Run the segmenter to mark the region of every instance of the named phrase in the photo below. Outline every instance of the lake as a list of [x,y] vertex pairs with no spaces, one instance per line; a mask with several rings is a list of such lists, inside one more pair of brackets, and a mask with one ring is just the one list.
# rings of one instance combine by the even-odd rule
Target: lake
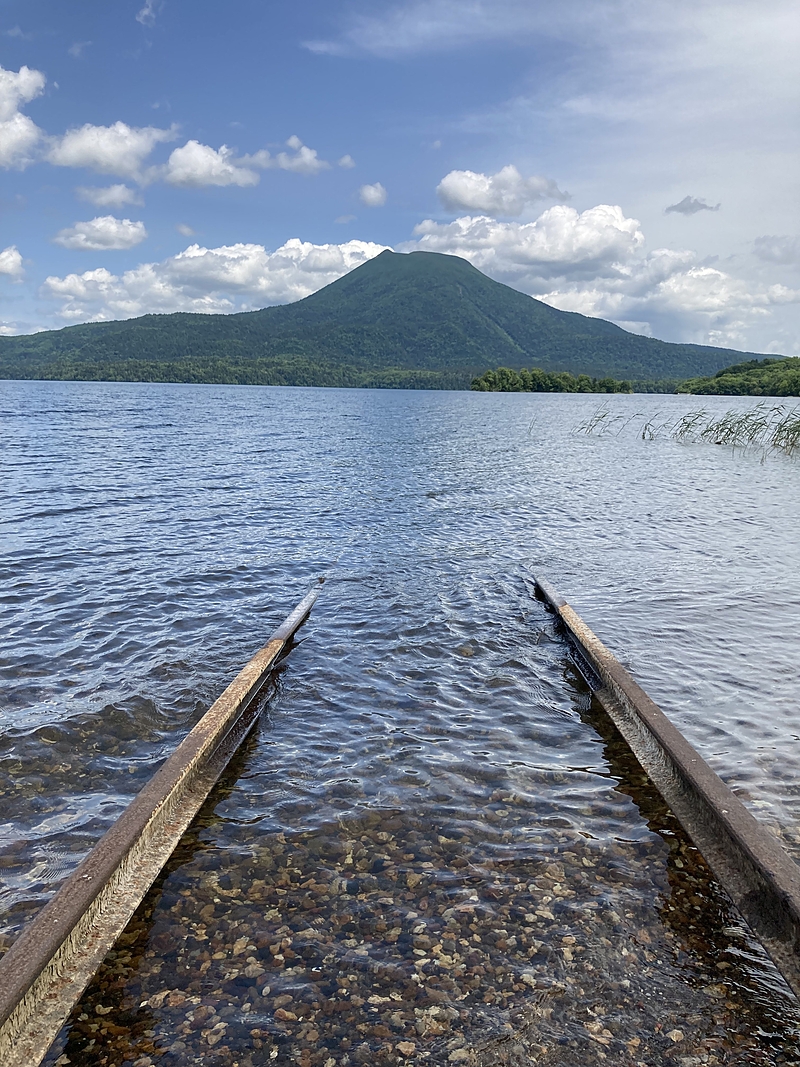
[[2,656],[0,660],[0,928],[8,944],[319,575],[327,584],[280,673],[258,729],[235,760],[80,1004],[47,1061],[77,1064],[342,1065],[367,1063],[488,1064],[796,1064],[800,1059],[800,1011],[590,696],[532,585],[534,574],[550,579],[751,809],[800,857],[800,722],[796,665],[800,616],[800,460],[667,439],[643,440],[634,420],[616,436],[579,432],[601,403],[617,414],[667,420],[689,410],[752,406],[748,398],[380,391],[4,381],[2,389]]

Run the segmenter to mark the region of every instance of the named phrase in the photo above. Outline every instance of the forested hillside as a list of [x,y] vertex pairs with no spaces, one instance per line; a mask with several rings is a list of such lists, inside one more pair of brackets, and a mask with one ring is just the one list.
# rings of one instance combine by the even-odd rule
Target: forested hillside
[[0,338],[0,378],[29,378],[198,382],[289,385],[396,386],[419,388],[468,388],[473,377],[499,365],[515,369],[527,366],[599,378],[648,380],[685,378],[711,374],[744,354],[719,348],[669,343],[629,333],[605,320],[560,311],[488,278],[461,258],[425,252],[402,254],[386,251],[320,291],[295,303],[247,313],[224,315],[177,314],[144,316],[131,320],[86,324],[27,336]]
[[790,357],[782,359],[769,358],[743,362],[724,368],[711,377],[693,378],[681,383],[677,392],[710,395],[800,396],[800,358]]

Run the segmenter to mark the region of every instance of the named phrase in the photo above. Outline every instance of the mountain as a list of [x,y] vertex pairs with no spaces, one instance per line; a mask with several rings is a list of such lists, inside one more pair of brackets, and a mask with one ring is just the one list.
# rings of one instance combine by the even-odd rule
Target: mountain
[[800,357],[788,357],[781,359],[771,358],[742,362],[723,368],[713,376],[689,379],[680,384],[678,392],[708,395],[746,395],[771,397],[800,396]]
[[247,384],[364,385],[467,388],[473,377],[492,367],[531,367],[593,376],[635,379],[678,379],[711,374],[743,353],[698,345],[674,344],[632,334],[607,321],[558,310],[490,279],[460,257],[423,252],[401,254],[386,251],[302,301],[253,312],[223,315],[187,314],[147,315],[131,320],[86,324],[25,336],[0,338],[0,378],[222,382]]

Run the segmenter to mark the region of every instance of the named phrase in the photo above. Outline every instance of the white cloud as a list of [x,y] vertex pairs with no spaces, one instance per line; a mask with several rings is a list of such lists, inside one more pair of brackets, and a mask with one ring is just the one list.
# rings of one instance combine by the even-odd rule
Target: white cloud
[[714,315],[733,306],[739,310],[756,309],[800,301],[800,291],[777,285],[755,287],[716,268],[705,266],[696,266],[665,279],[658,285],[651,299],[663,300],[666,306],[672,310],[679,309],[683,312],[700,312]]
[[303,41],[304,47],[318,54],[346,56],[367,53],[385,57],[453,51],[498,41],[528,46],[532,39],[569,34],[592,38],[610,19],[623,17],[626,11],[630,22],[634,13],[627,9],[624,0],[548,0],[534,4],[526,0],[411,0],[396,0],[392,3],[371,6],[370,14],[362,14],[354,5],[346,10],[338,37]]
[[186,187],[217,186],[252,186],[258,184],[259,176],[251,167],[242,166],[232,149],[225,145],[216,150],[195,140],[190,140],[183,146],[173,151],[163,171],[164,180],[173,185]]
[[187,224],[183,223],[178,223],[180,224],[176,224],[176,229],[182,236],[186,237],[190,237],[195,236],[195,232],[193,228]]
[[356,215],[348,214],[339,216],[334,219],[334,223],[343,225],[348,224],[356,219]]
[[255,186],[260,179],[256,169],[280,169],[306,175],[313,175],[330,168],[330,164],[324,160],[319,159],[317,151],[308,147],[295,135],[287,140],[286,144],[293,152],[282,151],[274,157],[265,149],[238,158],[233,150],[224,144],[217,150],[193,140],[173,151],[166,165],[160,172],[166,182],[182,187],[222,186]]
[[143,6],[138,12],[135,20],[144,26],[150,27],[154,25],[156,17],[162,6],[159,0],[146,0]]
[[0,251],[0,274],[15,277],[19,277],[24,273],[22,257],[16,246],[11,245]]
[[357,165],[351,155],[345,153],[338,161],[338,166],[347,169],[351,169]]
[[330,165],[327,161],[319,159],[317,151],[306,146],[297,136],[293,135],[286,142],[287,146],[295,153],[291,155],[285,152],[278,153],[271,165],[281,169],[307,175],[313,175],[318,173],[322,170],[329,169]]
[[516,216],[522,213],[528,205],[544,199],[569,200],[569,194],[561,191],[553,180],[536,175],[524,179],[515,166],[509,164],[492,176],[467,170],[455,170],[448,173],[437,186],[437,194],[445,207],[454,211],[467,210],[495,215]]
[[145,161],[157,144],[174,140],[176,133],[175,128],[161,129],[153,127],[136,128],[119,121],[109,126],[96,126],[89,124],[70,130],[62,136],[54,139],[46,159],[57,166],[89,168],[99,173],[116,175],[138,181],[146,180],[143,168]]
[[352,15],[337,39],[305,41],[305,47],[318,54],[344,55],[365,52],[386,56],[412,52],[453,49],[475,39],[486,41],[505,35],[508,19],[504,17],[504,8],[523,6],[516,1],[510,5],[498,2],[489,5],[473,0],[467,4],[452,0],[418,0],[410,3],[397,3],[383,8],[379,15]]
[[366,184],[362,185],[359,191],[359,199],[364,206],[371,207],[378,207],[383,206],[386,202],[387,196],[387,192],[382,183],[378,182],[373,184]]
[[128,219],[118,219],[108,214],[88,221],[75,223],[72,227],[61,230],[54,239],[55,243],[72,250],[98,251],[130,249],[143,241],[148,236],[144,224],[139,221],[134,222]]
[[92,204],[97,207],[118,208],[128,205],[143,205],[143,200],[139,193],[124,184],[116,184],[105,187],[77,187],[75,191],[78,198]]
[[[0,168],[23,168],[41,156],[41,142],[47,143],[44,159],[56,166],[91,169],[98,173],[118,176],[143,184],[161,178],[170,184],[183,187],[220,186],[253,186],[259,183],[258,170],[272,168],[312,176],[330,168],[330,164],[293,134],[286,142],[287,151],[281,151],[274,157],[265,149],[239,157],[226,144],[217,149],[193,140],[174,150],[165,165],[147,167],[146,162],[158,144],[175,140],[178,128],[133,127],[121,121],[105,126],[86,124],[49,139],[20,108],[43,92],[47,80],[42,73],[24,66],[17,72],[0,69]],[[141,202],[137,195],[122,183],[104,189],[81,187],[77,195],[97,206],[114,207]],[[149,0],[136,18],[150,25],[159,6]],[[77,58],[90,42],[77,42],[69,52]],[[339,159],[339,165],[346,168],[356,165],[347,154]]]
[[[626,41],[638,47],[646,36],[672,50],[673,69],[678,69],[681,58],[675,55],[674,42],[693,36],[696,57],[707,62],[717,60],[716,41],[735,42],[752,53],[771,42],[773,56],[777,49],[790,51],[797,31],[795,0],[764,0],[756,7],[748,0],[657,0],[645,5],[632,5],[625,0],[545,0],[535,4],[528,0],[396,0],[392,3],[372,5],[367,15],[353,5],[346,9],[338,36],[329,39],[304,41],[304,46],[319,54],[350,55],[365,52],[381,56],[449,52],[495,41],[526,47],[533,43],[552,47],[569,40],[606,50],[609,41]],[[637,58],[629,47],[624,59]]]
[[41,137],[41,132],[29,117],[18,112],[11,118],[5,121],[0,121],[0,165],[6,169],[15,168],[22,169],[34,160],[34,150]]
[[493,276],[519,273],[538,278],[557,276],[563,272],[587,274],[617,272],[618,264],[627,262],[645,244],[638,220],[626,218],[618,206],[600,205],[580,213],[570,207],[558,205],[548,209],[532,223],[500,222],[487,216],[466,216],[449,223],[438,223],[428,219],[414,228],[417,239],[413,246],[423,250],[458,254]]
[[354,240],[341,244],[316,245],[293,238],[273,253],[256,244],[239,244],[210,249],[193,244],[183,252],[161,262],[145,264],[116,276],[104,268],[60,277],[48,277],[42,289],[43,295],[61,301],[60,317],[69,321],[102,320],[131,317],[151,312],[189,311],[198,312],[231,312],[291,301],[307,296],[383,251],[385,246]]
[[7,168],[23,168],[34,160],[36,147],[44,134],[27,115],[22,114],[20,108],[43,93],[47,78],[40,72],[23,65],[17,73],[0,67],[0,166]]
[[5,121],[13,117],[22,105],[30,102],[42,93],[47,80],[41,72],[22,66],[17,73],[0,67],[0,121]]
[[69,55],[75,59],[79,59],[83,57],[83,53],[87,47],[91,46],[93,42],[89,41],[79,41],[72,44],[67,50]]

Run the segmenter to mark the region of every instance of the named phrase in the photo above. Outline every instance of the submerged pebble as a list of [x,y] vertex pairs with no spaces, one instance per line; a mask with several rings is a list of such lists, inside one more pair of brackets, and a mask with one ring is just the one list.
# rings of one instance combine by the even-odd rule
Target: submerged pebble
[[[274,1062],[315,1067],[405,1063],[487,1065],[624,1063],[634,1065],[796,1064],[797,1017],[786,995],[787,1017],[775,1019],[733,963],[742,952],[759,953],[728,910],[701,859],[665,811],[653,812],[653,823],[665,836],[600,843],[570,828],[552,830],[523,856],[514,846],[530,822],[523,799],[499,790],[485,794],[483,814],[496,814],[499,824],[481,840],[452,825],[396,810],[374,810],[305,832],[255,835],[236,861],[216,850],[188,844],[136,916],[72,1016],[67,1043],[54,1049],[48,1062],[107,1067],[198,1062],[245,1067]],[[508,855],[491,854],[502,843]]]

